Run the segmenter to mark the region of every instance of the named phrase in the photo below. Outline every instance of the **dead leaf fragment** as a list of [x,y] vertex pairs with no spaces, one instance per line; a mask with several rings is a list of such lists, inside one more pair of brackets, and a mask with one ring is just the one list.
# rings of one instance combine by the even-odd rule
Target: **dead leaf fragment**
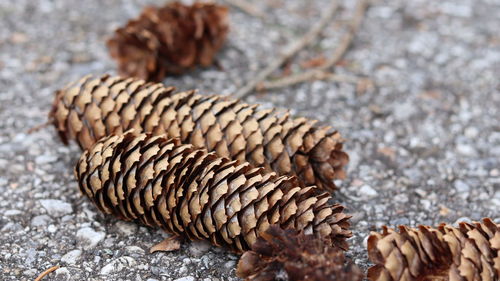
[[165,252],[169,252],[179,250],[181,245],[181,241],[182,239],[178,236],[173,236],[165,239],[159,243],[150,248],[150,253],[159,252],[157,251]]

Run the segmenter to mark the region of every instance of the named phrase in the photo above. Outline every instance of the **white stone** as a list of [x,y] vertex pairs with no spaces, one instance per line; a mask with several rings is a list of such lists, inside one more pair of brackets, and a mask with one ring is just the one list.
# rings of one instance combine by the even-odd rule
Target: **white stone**
[[472,146],[464,144],[457,144],[456,149],[459,154],[466,156],[474,156],[476,153],[476,151]]
[[57,156],[53,155],[41,155],[37,157],[36,156],[35,162],[36,164],[41,165],[51,163],[56,161],[57,160]]
[[137,246],[133,246],[134,245],[130,246],[126,246],[125,248],[125,252],[130,255],[134,256],[135,255],[143,255],[145,254],[145,250]]
[[370,186],[368,185],[364,185],[359,189],[358,193],[361,197],[368,198],[372,198],[377,196],[378,194],[378,192]]
[[14,209],[10,210],[8,210],[4,212],[4,215],[8,217],[9,216],[15,216],[19,215],[23,213],[22,211]]
[[496,177],[500,176],[500,170],[498,169],[492,169],[490,172],[490,176],[495,177]]
[[131,257],[127,256],[124,256],[112,261],[106,265],[100,270],[100,274],[103,275],[107,275],[118,272],[122,271],[125,267],[131,267],[136,265],[136,261]]
[[56,216],[60,216],[72,213],[73,211],[71,204],[68,203],[61,200],[53,199],[42,199],[44,200],[40,200],[40,203],[45,210],[46,210],[49,215]]
[[183,277],[173,280],[176,281],[195,281],[196,279],[194,277],[190,276],[185,276],[187,277]]
[[105,235],[105,233],[96,231],[93,229],[89,227],[85,227],[78,230],[76,236],[79,241],[83,244],[84,249],[90,249],[96,246],[100,241],[104,239]]
[[476,138],[479,134],[479,130],[475,127],[469,127],[464,130],[465,137],[466,135],[467,137],[472,139]]
[[62,262],[72,265],[77,264],[75,263],[79,260],[82,253],[82,251],[77,249],[75,249],[65,254],[61,259]]
[[53,233],[55,233],[57,231],[57,227],[54,225],[52,224],[47,227],[48,232]]
[[47,225],[52,219],[47,215],[41,215],[34,217],[31,221],[31,225],[34,227],[43,226]]
[[440,5],[440,9],[442,13],[447,14],[453,16],[460,17],[469,18],[473,15],[473,11],[471,7],[466,5],[456,3],[455,4],[453,0],[449,2],[442,2]]
[[423,208],[425,209],[429,209],[432,205],[431,201],[425,199],[421,199],[423,200],[420,200],[420,202]]
[[500,199],[500,190],[496,191],[493,197],[497,199]]
[[468,184],[461,180],[457,180],[454,182],[454,186],[456,190],[460,193],[469,192],[470,190],[470,188]]
[[56,280],[62,280],[67,281],[71,279],[71,275],[69,271],[66,267],[60,267],[62,268],[58,268],[55,272]]
[[494,197],[491,201],[494,206],[500,207],[500,199],[495,198]]

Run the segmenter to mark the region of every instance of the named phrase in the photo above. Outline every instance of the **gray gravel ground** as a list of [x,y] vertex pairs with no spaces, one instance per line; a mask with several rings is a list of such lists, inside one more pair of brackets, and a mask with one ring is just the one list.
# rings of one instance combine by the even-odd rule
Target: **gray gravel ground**
[[[383,225],[452,223],[462,220],[476,220],[489,215],[500,222],[500,0],[413,1],[375,0],[352,47],[337,72],[371,78],[376,86],[359,92],[354,85],[319,81],[251,97],[248,101],[270,106],[291,108],[295,114],[316,118],[339,129],[347,139],[346,148],[351,157],[347,179],[340,183],[342,190],[337,195],[353,215],[354,236],[350,256],[364,268],[368,265],[363,243],[369,232]],[[238,257],[203,243],[186,243],[179,252],[149,254],[148,249],[163,239],[161,232],[101,215],[78,191],[72,175],[72,167],[80,153],[75,146],[66,147],[60,144],[52,127],[32,134],[25,133],[31,127],[44,122],[56,89],[84,74],[114,72],[114,64],[109,58],[103,42],[115,28],[138,14],[142,6],[155,1],[107,0],[0,0],[0,275],[2,280],[32,280],[43,270],[57,264],[62,267],[43,280],[235,280],[234,270]],[[236,10],[231,10],[232,29],[227,46],[218,57],[223,70],[213,68],[195,71],[179,78],[169,78],[164,81],[181,89],[198,88],[204,93],[231,93],[280,51],[289,39],[301,34],[315,22],[328,1],[270,0],[256,2],[268,15],[263,21]],[[326,38],[301,53],[291,66],[291,71],[299,71],[300,63],[335,47],[341,34],[341,23],[349,17],[354,1],[344,0],[345,7],[325,33]]]

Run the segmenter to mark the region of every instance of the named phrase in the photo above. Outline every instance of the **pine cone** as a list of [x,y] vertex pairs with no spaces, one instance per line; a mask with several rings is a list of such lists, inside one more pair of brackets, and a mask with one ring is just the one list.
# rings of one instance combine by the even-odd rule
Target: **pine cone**
[[347,249],[345,239],[350,236],[348,216],[343,213],[343,206],[328,204],[329,195],[324,192],[314,196],[315,187],[299,188],[293,178],[279,177],[274,173],[263,173],[262,168],[251,168],[248,163],[238,163],[194,147],[190,145],[182,145],[178,139],[167,139],[161,136],[139,135],[126,131],[124,135],[106,137],[98,142],[80,158],[75,170],[75,176],[82,192],[88,196],[100,210],[126,220],[138,220],[149,226],[160,227],[170,233],[185,236],[193,240],[206,239],[218,246],[224,246],[239,252],[247,249],[270,224],[278,224],[284,227],[291,227],[329,239],[333,244]]
[[281,175],[297,175],[301,186],[315,185],[322,189],[333,191],[336,187],[332,180],[344,177],[343,167],[348,162],[348,155],[342,151],[342,140],[340,134],[327,127],[317,127],[314,121],[303,118],[291,118],[288,112],[280,113],[275,110],[257,110],[257,106],[250,105],[220,96],[203,96],[191,91],[173,94],[174,88],[166,88],[160,84],[150,84],[138,79],[105,76],[98,78],[87,77],[57,92],[50,116],[62,139],[66,144],[69,139],[75,139],[83,149],[88,148],[102,137],[132,129],[157,135],[166,133],[169,138],[179,137],[183,143],[191,143],[197,147],[216,152],[219,156],[250,163],[255,167],[262,167],[268,172],[274,171]]
[[487,218],[481,222],[467,223],[460,223],[458,228],[443,223],[436,228],[421,226],[416,229],[403,226],[399,227],[399,233],[392,229],[385,227],[382,234],[372,233],[368,241],[368,252],[370,260],[376,265],[368,270],[368,279],[373,280],[426,280],[475,281],[500,280],[500,226]]
[[249,281],[270,281],[274,280],[303,281],[340,281],[344,280],[353,281],[361,281],[363,278],[363,274],[359,268],[353,263],[349,263],[345,266],[345,257],[343,251],[328,244],[323,240],[311,235],[307,235],[291,229],[284,230],[275,225],[271,225],[257,240],[252,246],[252,250],[244,253],[240,259],[237,268],[237,276]]
[[118,62],[119,70],[122,75],[141,78],[147,80],[160,81],[168,74],[180,74],[198,64],[205,66],[211,65],[216,52],[220,49],[226,38],[228,30],[228,8],[219,5],[204,3],[196,3],[191,6],[187,6],[175,1],[162,7],[147,7],[138,18],[128,22],[126,26],[116,30],[115,34],[107,43],[111,56]]

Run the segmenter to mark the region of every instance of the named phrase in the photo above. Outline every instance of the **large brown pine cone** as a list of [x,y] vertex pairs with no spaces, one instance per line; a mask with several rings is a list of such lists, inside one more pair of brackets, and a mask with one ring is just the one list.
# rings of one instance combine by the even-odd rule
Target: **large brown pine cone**
[[370,280],[399,281],[425,280],[476,281],[500,280],[500,225],[486,218],[482,222],[466,223],[460,223],[457,228],[443,223],[436,228],[421,225],[417,229],[404,226],[399,226],[399,233],[389,228],[384,228],[382,233],[372,233],[368,241],[368,252],[370,260],[376,265],[369,269],[368,276]]
[[109,39],[107,43],[111,56],[117,61],[120,73],[126,76],[137,77],[147,80],[160,81],[168,74],[180,74],[198,64],[205,66],[212,64],[215,54],[222,46],[226,38],[228,30],[228,11],[226,7],[208,3],[197,3],[187,6],[177,2],[173,2],[161,7],[147,7],[137,19],[129,21],[125,27],[117,29],[113,37]]
[[324,192],[316,194],[315,187],[299,188],[293,178],[278,176],[274,173],[264,173],[261,168],[253,168],[247,163],[238,163],[183,143],[176,139],[127,132],[123,135],[103,138],[91,148],[83,153],[75,169],[75,176],[82,192],[88,196],[100,210],[126,220],[138,220],[147,225],[160,227],[170,233],[186,236],[191,239],[206,239],[219,246],[225,246],[239,252],[248,249],[256,240],[258,236],[272,224],[293,228],[325,238],[341,248],[347,248],[345,239],[351,235],[349,229],[349,216],[343,213],[343,206],[329,203],[330,196]]
[[343,250],[331,246],[324,241],[312,235],[305,235],[295,230],[289,229],[284,230],[278,226],[272,224],[257,240],[252,246],[252,250],[244,253],[240,259],[236,272],[238,276],[248,281],[270,281],[277,280],[300,281],[361,281],[363,278],[363,273],[355,264],[348,262],[347,265]]
[[291,118],[287,112],[280,113],[274,109],[266,110],[258,110],[256,105],[251,105],[221,96],[203,96],[191,91],[173,94],[174,88],[167,88],[159,84],[150,84],[138,79],[104,76],[98,78],[86,77],[57,92],[50,116],[63,141],[67,143],[68,139],[75,139],[82,148],[87,149],[102,137],[132,129],[157,135],[166,133],[169,138],[179,137],[183,143],[191,143],[197,147],[216,152],[219,156],[250,163],[255,167],[262,167],[268,172],[274,171],[281,175],[297,175],[301,186],[315,185],[322,189],[331,191],[335,189],[334,179],[344,177],[343,167],[348,161],[348,155],[342,151],[342,139],[339,133],[328,128],[315,125],[316,121],[303,118]]

